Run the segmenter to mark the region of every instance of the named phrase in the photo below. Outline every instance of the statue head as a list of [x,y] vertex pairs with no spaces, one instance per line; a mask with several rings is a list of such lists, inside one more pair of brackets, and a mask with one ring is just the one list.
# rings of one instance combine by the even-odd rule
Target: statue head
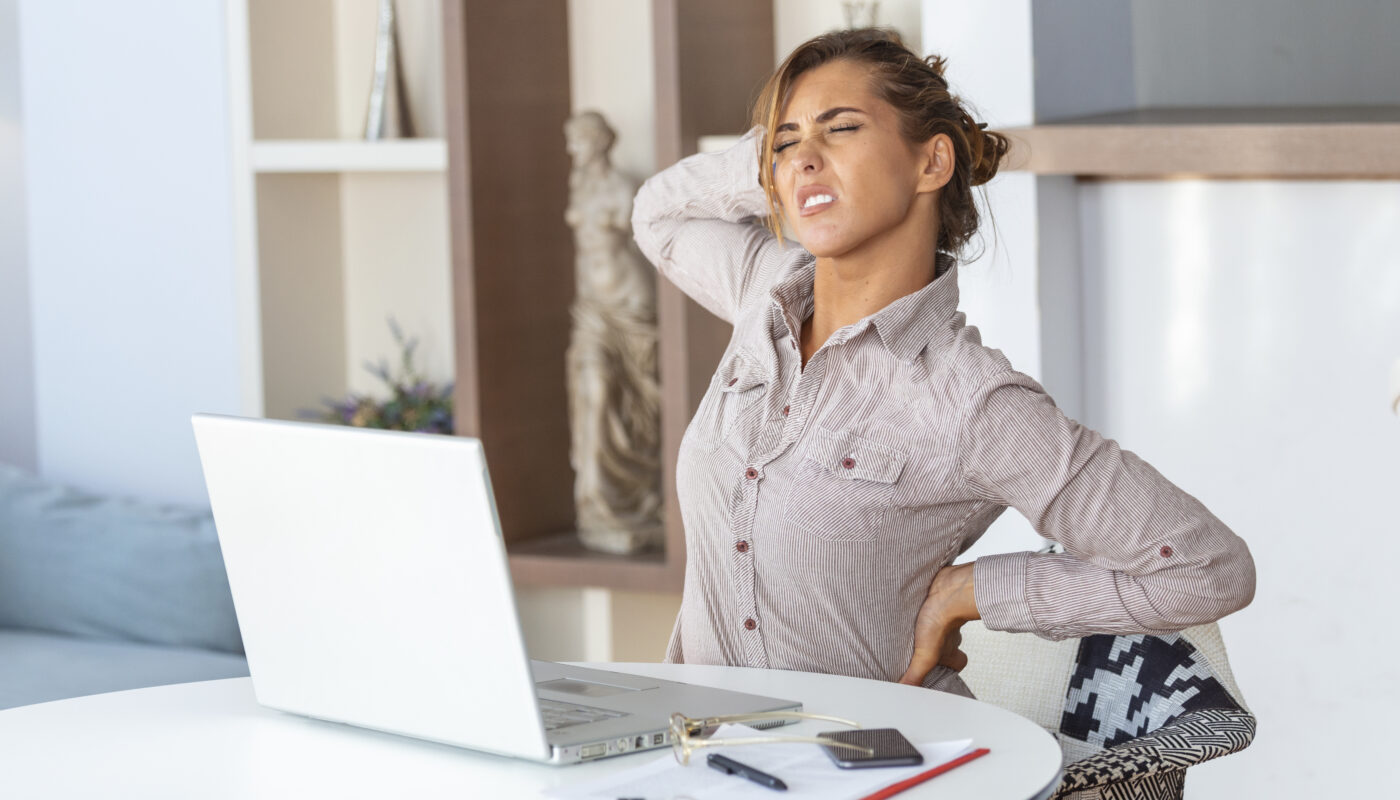
[[616,136],[615,132],[602,115],[595,111],[583,111],[569,118],[564,125],[567,151],[576,163],[584,163],[600,156],[606,156],[615,142]]

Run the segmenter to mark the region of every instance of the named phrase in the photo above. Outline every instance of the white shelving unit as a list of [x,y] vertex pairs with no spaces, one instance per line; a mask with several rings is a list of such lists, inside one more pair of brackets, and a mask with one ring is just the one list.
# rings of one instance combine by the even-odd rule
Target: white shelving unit
[[365,362],[398,361],[387,319],[394,317],[409,336],[420,339],[415,363],[426,378],[444,383],[454,378],[446,145],[443,122],[440,1],[399,3],[399,40],[408,102],[419,138],[367,142],[361,136],[372,68],[377,2],[373,0],[227,0],[238,288],[245,414],[292,420],[348,392],[382,392],[380,382],[364,369]]
[[447,147],[444,139],[413,139],[380,141],[323,140],[266,140],[253,142],[251,163],[254,173],[378,172],[443,172],[447,165]]

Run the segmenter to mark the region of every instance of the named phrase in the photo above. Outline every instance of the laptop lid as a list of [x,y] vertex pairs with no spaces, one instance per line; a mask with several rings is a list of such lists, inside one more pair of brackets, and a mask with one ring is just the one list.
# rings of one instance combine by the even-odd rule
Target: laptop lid
[[199,414],[192,421],[257,700],[271,708],[517,757],[545,760],[549,755],[517,613],[482,445],[479,439]]

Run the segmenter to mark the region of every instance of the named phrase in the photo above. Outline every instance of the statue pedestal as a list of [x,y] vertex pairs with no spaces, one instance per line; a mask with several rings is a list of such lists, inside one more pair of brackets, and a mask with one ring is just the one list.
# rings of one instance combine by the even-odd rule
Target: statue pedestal
[[584,530],[579,531],[579,539],[585,547],[595,551],[619,555],[631,555],[660,547],[664,537],[664,525],[657,523],[634,530],[619,528],[614,529]]

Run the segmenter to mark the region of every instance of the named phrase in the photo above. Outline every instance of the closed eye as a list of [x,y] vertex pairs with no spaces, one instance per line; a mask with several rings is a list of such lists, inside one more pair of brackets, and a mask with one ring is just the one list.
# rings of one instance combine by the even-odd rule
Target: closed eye
[[[857,130],[863,126],[860,124],[849,124],[830,128],[827,132],[827,134],[853,131]],[[773,148],[775,153],[781,152],[799,141],[795,139],[776,144]]]

